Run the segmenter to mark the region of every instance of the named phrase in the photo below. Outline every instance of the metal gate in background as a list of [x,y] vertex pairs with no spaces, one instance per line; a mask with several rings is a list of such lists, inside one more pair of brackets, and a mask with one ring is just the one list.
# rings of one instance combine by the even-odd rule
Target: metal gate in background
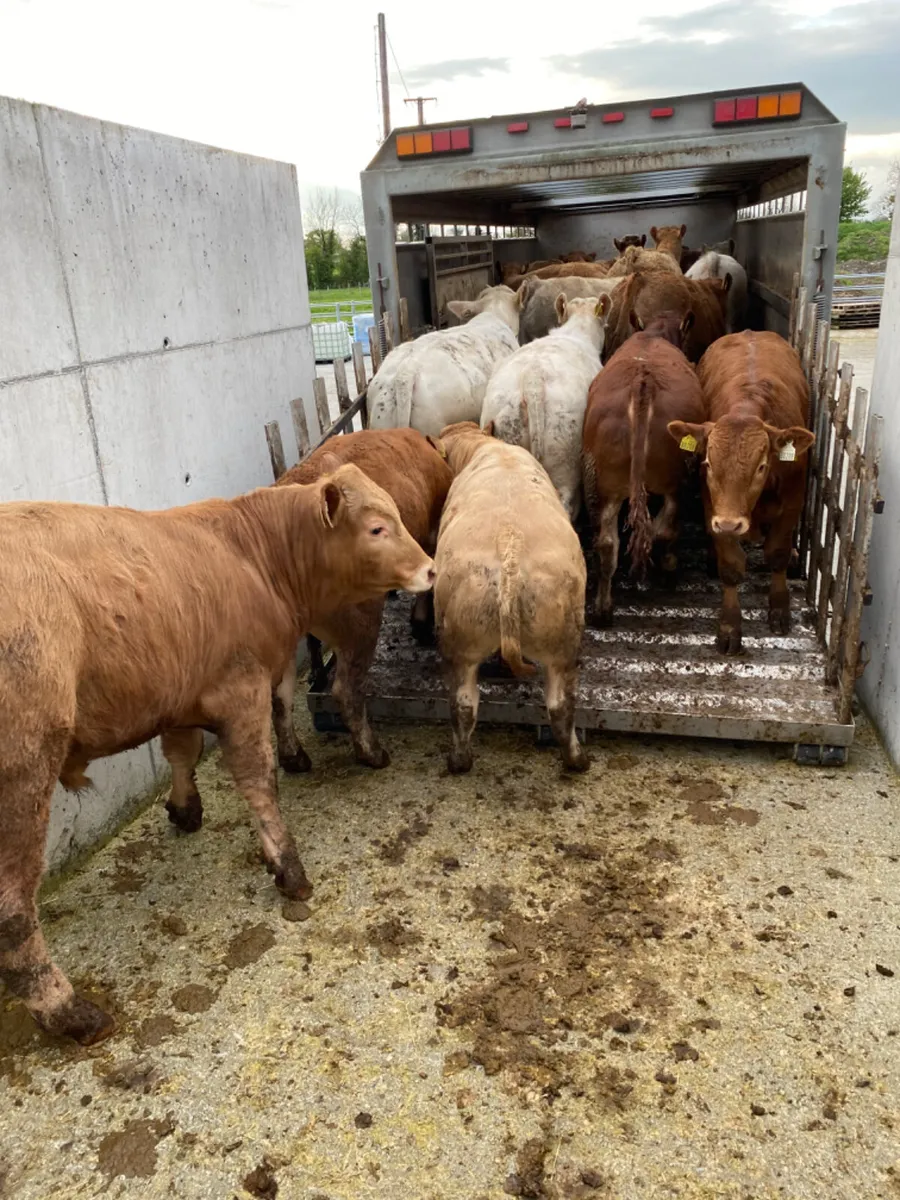
[[453,300],[470,300],[476,298],[484,287],[492,286],[494,274],[492,239],[488,236],[466,236],[462,237],[430,237],[425,240],[431,311],[431,325],[435,330],[448,325],[447,302]]
[[[799,354],[811,388],[811,423],[817,437],[810,458],[806,503],[798,540],[799,569],[790,584],[794,624],[789,636],[773,636],[767,628],[768,575],[759,551],[751,549],[742,593],[744,654],[732,657],[721,656],[714,644],[722,588],[706,574],[706,540],[702,527],[687,533],[679,552],[686,569],[675,591],[616,578],[617,607],[614,627],[585,631],[576,721],[581,729],[793,743],[798,761],[842,763],[854,736],[852,704],[855,683],[868,654],[858,641],[863,607],[868,602],[867,563],[873,520],[882,507],[877,488],[882,419],[869,413],[867,392],[853,387],[853,365],[840,363],[840,346],[795,281],[789,338]],[[409,600],[398,598],[387,602],[381,637],[369,679],[369,710],[373,720],[448,720],[450,715],[438,652],[418,646],[409,635]],[[479,723],[543,727],[547,724],[541,683],[481,673]],[[307,702],[319,730],[343,729],[327,663],[311,681]],[[365,391],[355,401],[342,403],[342,417],[323,433],[323,439],[351,429],[354,419],[365,419]]]

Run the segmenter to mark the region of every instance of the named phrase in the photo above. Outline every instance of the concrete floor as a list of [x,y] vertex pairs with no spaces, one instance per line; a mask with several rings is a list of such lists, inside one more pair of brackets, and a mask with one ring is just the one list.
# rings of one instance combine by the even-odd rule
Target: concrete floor
[[28,1200],[82,1196],[337,1200],[492,1200],[506,1196],[708,1200],[868,1200],[900,1196],[900,857],[898,781],[870,729],[863,725],[846,769],[795,767],[784,749],[657,739],[596,738],[588,777],[565,777],[554,751],[536,749],[528,732],[478,730],[475,771],[455,779],[445,773],[446,728],[385,728],[395,763],[380,773],[353,765],[345,738],[311,733],[301,699],[296,710],[315,764],[311,776],[281,780],[283,806],[316,889],[308,913],[286,909],[262,867],[247,812],[211,755],[201,769],[207,824],[195,836],[176,835],[157,804],[45,898],[42,917],[54,954],[88,994],[105,998],[121,1022],[116,1037],[87,1051],[39,1035],[16,1003],[0,998],[0,1195]]
[[831,338],[838,341],[841,347],[840,362],[848,361],[853,363],[855,371],[855,386],[870,390],[873,375],[878,333],[878,329],[832,329]]

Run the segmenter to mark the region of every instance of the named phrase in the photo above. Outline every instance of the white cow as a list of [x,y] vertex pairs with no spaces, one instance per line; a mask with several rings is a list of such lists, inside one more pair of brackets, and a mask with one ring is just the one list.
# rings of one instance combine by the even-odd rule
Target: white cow
[[577,516],[581,501],[581,460],[582,430],[589,388],[600,369],[600,357],[610,305],[610,295],[568,299],[561,293],[554,302],[560,326],[520,349],[498,368],[488,386],[481,413],[481,428],[492,426],[494,435],[504,441],[527,448],[547,471],[571,520]]
[[478,421],[487,385],[497,367],[518,348],[519,311],[515,292],[503,285],[484,289],[476,301],[450,301],[447,308],[467,324],[426,334],[389,352],[368,388],[369,428],[378,429],[411,426],[425,435],[438,436],[446,425],[467,421]]
[[746,271],[736,259],[727,254],[711,251],[704,254],[686,273],[686,277],[697,280],[704,279],[725,279],[729,274],[732,280],[726,303],[726,329],[729,334],[743,331],[746,326],[746,316],[748,287]]

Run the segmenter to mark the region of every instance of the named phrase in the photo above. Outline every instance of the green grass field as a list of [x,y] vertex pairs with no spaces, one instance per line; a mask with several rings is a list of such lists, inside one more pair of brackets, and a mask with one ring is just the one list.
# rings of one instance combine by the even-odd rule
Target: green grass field
[[335,303],[345,301],[363,301],[371,305],[372,300],[370,287],[350,287],[313,291],[309,291],[310,304]]
[[838,262],[853,260],[873,261],[887,258],[890,239],[891,223],[885,219],[880,221],[844,222],[840,223],[836,258]]

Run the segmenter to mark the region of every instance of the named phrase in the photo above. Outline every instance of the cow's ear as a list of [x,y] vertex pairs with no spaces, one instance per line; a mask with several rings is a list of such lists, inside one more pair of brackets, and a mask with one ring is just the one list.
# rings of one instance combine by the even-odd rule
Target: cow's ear
[[447,302],[447,307],[450,312],[460,320],[463,321],[470,319],[478,310],[475,304],[465,301],[452,300]]
[[609,293],[603,293],[597,300],[597,317],[602,320],[607,317],[611,306],[611,298]]
[[333,529],[340,517],[342,507],[345,503],[344,497],[340,487],[330,479],[326,479],[322,485],[320,493],[320,509],[323,522],[326,527]]
[[685,236],[687,227],[686,224],[682,224],[680,228],[680,233],[679,235],[682,239]]
[[624,248],[622,240],[618,238],[614,238],[613,240],[615,248],[621,254]]
[[523,310],[527,302],[531,289],[523,283],[517,290],[515,293],[515,302],[518,310]]
[[488,437],[494,437],[494,420],[489,420],[482,428],[482,433]]
[[436,451],[445,461],[447,457],[447,451],[441,440],[431,435],[426,435],[426,440]]
[[334,453],[330,451],[325,451],[318,460],[318,464],[321,469],[320,474],[323,475],[332,474],[340,468],[342,463],[338,456]]
[[640,245],[642,249],[646,246],[647,234],[645,233],[640,236]]
[[629,313],[629,321],[633,329],[637,331],[644,331],[644,323],[641,318],[633,308]]
[[558,322],[561,326],[565,322],[567,311],[567,301],[564,293],[560,292],[557,296],[554,305]]
[[597,257],[596,252],[591,252],[585,255],[585,260],[588,262],[595,262]]
[[690,309],[683,318],[680,324],[679,329],[682,339],[686,336],[693,326],[695,321],[695,314]]
[[[798,426],[779,429],[766,425],[765,427],[769,437],[772,449],[780,455],[785,448],[793,447],[793,458],[805,452],[812,446],[815,440],[815,435],[804,427]],[[785,457],[784,461],[793,461],[792,457]]]
[[655,243],[658,239],[658,233],[657,228],[658,227],[654,226],[650,228],[650,235],[653,239]]
[[667,429],[670,435],[679,445],[682,450],[693,453],[704,453],[709,433],[713,427],[713,423],[698,424],[679,421],[668,422]]

